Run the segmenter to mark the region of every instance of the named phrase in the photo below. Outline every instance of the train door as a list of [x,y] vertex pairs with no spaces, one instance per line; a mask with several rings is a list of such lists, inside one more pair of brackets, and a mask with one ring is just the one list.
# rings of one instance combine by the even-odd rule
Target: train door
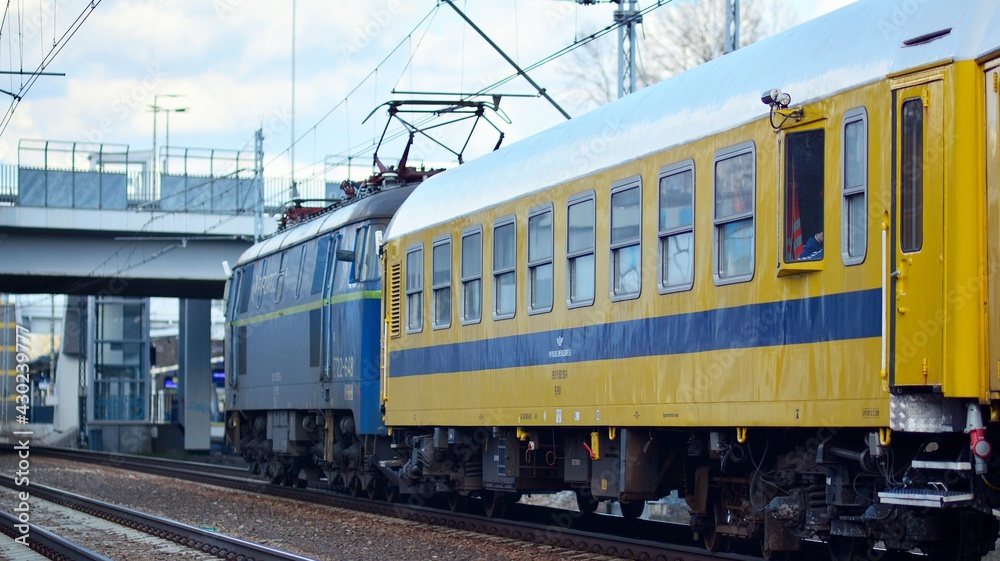
[[944,151],[943,128],[944,89],[941,80],[899,88],[894,91],[893,247],[893,300],[890,304],[893,328],[892,350],[893,366],[891,382],[893,386],[938,386],[942,384],[944,305],[943,261],[943,237]]
[[329,252],[326,258],[327,267],[325,275],[322,297],[321,318],[321,371],[322,379],[326,381],[332,379],[333,371],[331,363],[333,345],[336,341],[337,331],[333,318],[332,301],[335,290],[336,273],[338,261],[337,254],[341,244],[341,235],[334,235],[329,244]]
[[[1000,79],[1000,59],[990,62],[986,67],[985,84],[985,101],[986,180],[988,219],[988,236],[987,245],[988,255],[989,289],[990,363],[993,367],[988,371],[1000,373],[1000,137]],[[1000,375],[989,376],[991,391],[1000,391]]]

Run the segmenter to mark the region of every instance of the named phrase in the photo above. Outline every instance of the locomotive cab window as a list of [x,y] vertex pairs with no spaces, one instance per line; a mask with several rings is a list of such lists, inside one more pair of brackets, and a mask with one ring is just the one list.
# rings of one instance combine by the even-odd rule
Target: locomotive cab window
[[528,223],[528,285],[529,291],[528,314],[548,312],[552,310],[553,296],[553,207],[551,203],[533,209],[529,212]]
[[719,151],[716,155],[714,165],[714,282],[719,285],[751,280],[754,273],[755,253],[755,145],[751,141]]
[[452,265],[451,236],[435,240],[432,251],[432,259],[433,321],[433,329],[444,329],[450,327],[452,304],[451,292]]
[[694,163],[690,160],[679,164],[670,166],[661,170],[659,180],[659,214],[658,223],[659,247],[659,289],[661,293],[689,290],[693,284],[694,254],[693,218],[694,198]]
[[423,284],[423,249],[422,244],[408,249],[406,256],[406,333],[421,332],[423,319],[422,310]]
[[516,225],[514,217],[510,215],[494,224],[493,239],[494,308],[493,314],[495,319],[506,319],[514,317],[516,302],[516,278],[515,274],[516,262]]
[[480,225],[465,230],[462,236],[461,271],[462,293],[462,303],[461,316],[463,325],[479,323],[482,316],[482,229]]
[[567,307],[572,308],[594,304],[595,288],[595,195],[593,190],[570,198],[567,213]]
[[808,131],[788,134],[785,138],[784,180],[784,261],[788,263],[803,261],[821,261],[824,255],[824,156],[825,132],[822,128]]
[[618,182],[612,186],[611,197],[611,289],[610,294],[612,301],[638,298],[641,289],[641,181],[638,177]]

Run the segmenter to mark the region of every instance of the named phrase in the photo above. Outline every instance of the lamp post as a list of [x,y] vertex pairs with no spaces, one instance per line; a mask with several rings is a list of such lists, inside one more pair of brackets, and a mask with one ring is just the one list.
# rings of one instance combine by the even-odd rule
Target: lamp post
[[169,151],[169,134],[170,128],[169,124],[170,120],[169,118],[171,113],[175,112],[179,113],[186,112],[190,107],[180,107],[182,108],[165,109],[166,117],[166,134],[164,147],[166,148],[166,152],[163,164],[163,172],[164,174],[168,173]]
[[[154,104],[148,106],[153,113],[153,148],[151,178],[150,186],[154,192],[158,184],[157,177],[157,162],[158,158],[157,149],[157,113],[165,109],[158,104],[158,97],[168,97],[175,98],[184,96],[184,94],[154,94]],[[151,196],[155,194],[151,192]]]

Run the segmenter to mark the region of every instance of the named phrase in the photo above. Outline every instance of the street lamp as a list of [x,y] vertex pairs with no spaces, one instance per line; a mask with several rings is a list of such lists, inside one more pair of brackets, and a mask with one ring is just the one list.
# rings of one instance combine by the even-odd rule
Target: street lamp
[[[157,149],[157,112],[167,110],[158,104],[158,97],[168,97],[175,98],[184,96],[184,94],[154,94],[154,104],[148,106],[153,113],[153,144],[152,165],[152,180],[150,184],[154,191],[158,183],[157,176],[157,162],[158,158]],[[150,193],[152,196],[154,193]]]
[[165,144],[166,152],[163,164],[164,168],[163,171],[164,175],[168,173],[169,152],[169,132],[170,128],[169,124],[170,120],[169,117],[172,112],[182,113],[187,111],[190,107],[182,107],[180,108],[176,108],[165,110],[166,114],[166,133]]

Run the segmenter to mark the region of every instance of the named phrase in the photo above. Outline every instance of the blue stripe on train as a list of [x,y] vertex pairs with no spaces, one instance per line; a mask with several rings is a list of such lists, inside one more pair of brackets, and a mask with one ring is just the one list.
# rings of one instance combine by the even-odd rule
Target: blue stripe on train
[[728,349],[776,346],[877,337],[881,335],[880,308],[881,289],[874,289],[795,300],[742,306],[636,320],[606,323],[614,308],[586,308],[572,312],[591,325],[478,341],[433,346],[390,353],[390,376],[394,377],[497,369],[690,353]]

